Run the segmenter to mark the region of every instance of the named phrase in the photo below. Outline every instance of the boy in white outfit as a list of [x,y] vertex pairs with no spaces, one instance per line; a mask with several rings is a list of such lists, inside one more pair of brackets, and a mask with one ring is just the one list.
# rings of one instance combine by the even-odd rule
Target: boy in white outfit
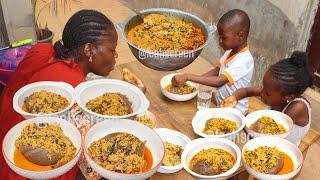
[[[217,25],[219,36],[219,44],[225,51],[224,55],[218,60],[217,60],[214,68],[208,72],[202,75],[184,74],[174,76],[171,83],[176,86],[182,86],[186,81],[190,81],[209,86],[218,88],[217,94],[213,94],[212,102],[219,106],[223,99],[230,96],[237,90],[241,88],[250,87],[254,66],[253,58],[249,50],[249,46],[247,43],[247,39],[250,27],[250,20],[248,16],[244,11],[237,9],[233,9],[222,16]],[[235,107],[244,113],[248,110],[248,99],[246,98],[239,101]]]

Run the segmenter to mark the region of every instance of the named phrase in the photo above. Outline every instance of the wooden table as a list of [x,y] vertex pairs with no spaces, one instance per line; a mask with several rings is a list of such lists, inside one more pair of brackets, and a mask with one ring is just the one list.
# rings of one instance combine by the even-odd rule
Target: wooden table
[[147,90],[145,94],[150,102],[149,110],[154,113],[157,117],[157,127],[164,127],[180,131],[188,136],[192,139],[199,137],[193,132],[191,121],[197,110],[196,105],[196,98],[186,102],[179,102],[173,101],[169,99],[162,95],[160,91],[160,81],[163,76],[170,73],[166,72],[155,71],[145,67],[137,61],[117,66],[113,72],[111,73],[110,77],[117,79],[121,79],[122,75],[122,68],[126,67],[138,76],[143,82],[147,88]]
[[[157,128],[162,128],[163,127],[179,131],[187,135],[190,139],[195,139],[200,137],[193,132],[192,123],[191,124],[192,119],[197,112],[196,103],[196,98],[189,101],[183,102],[179,102],[173,101],[163,96],[160,90],[160,81],[163,76],[173,72],[163,72],[152,70],[143,66],[143,65],[136,61],[133,62],[117,66],[110,76],[111,78],[118,79],[122,78],[122,68],[125,67],[129,69],[139,77],[143,82],[147,88],[146,96],[150,102],[149,110],[155,114],[157,118]],[[151,177],[152,180],[177,179],[196,179],[184,170],[178,172],[173,174],[165,174],[157,173]],[[242,169],[235,174],[238,174],[243,171]],[[240,148],[244,145],[243,144],[239,144]]]
[[[199,136],[194,133],[193,130],[191,121],[197,111],[196,104],[196,98],[189,101],[183,102],[178,102],[170,100],[163,96],[160,90],[160,81],[163,76],[173,72],[162,72],[153,70],[145,67],[141,64],[136,61],[117,66],[114,71],[110,74],[110,78],[118,79],[122,79],[122,68],[125,67],[129,69],[139,77],[144,83],[147,88],[146,95],[150,102],[149,110],[155,114],[157,118],[157,127],[159,128],[163,127],[179,131],[185,134],[192,139],[199,138]],[[151,177],[152,180],[179,179],[189,180],[190,179],[196,179],[184,170],[178,172],[173,174],[165,174],[157,173]],[[302,142],[300,148],[305,153],[309,146],[319,138],[319,134],[312,130],[311,130]],[[243,166],[241,166],[232,179],[248,179],[248,175],[245,170]],[[207,62],[197,62],[196,66],[199,66],[199,63],[203,65],[208,64]],[[244,143],[238,145],[241,149]],[[184,72],[188,71],[188,69],[181,70]],[[240,133],[244,133],[243,131]]]
[[[185,134],[191,139],[195,139],[201,137],[194,133],[191,123],[193,117],[197,111],[197,105],[196,98],[185,102],[181,102],[173,101],[163,96],[160,90],[160,81],[163,76],[173,72],[162,72],[153,70],[145,67],[137,61],[117,66],[110,76],[112,78],[118,79],[122,77],[122,68],[125,67],[129,69],[139,77],[143,82],[147,88],[146,95],[150,102],[149,110],[155,114],[157,119],[157,128],[161,128],[163,127],[179,131]],[[151,179],[161,180],[164,179],[166,180],[171,179],[196,179],[193,177],[184,170],[178,172],[173,174],[166,174],[156,173]],[[203,65],[208,62],[197,62],[199,66],[199,64]],[[187,71],[185,69],[181,71]]]

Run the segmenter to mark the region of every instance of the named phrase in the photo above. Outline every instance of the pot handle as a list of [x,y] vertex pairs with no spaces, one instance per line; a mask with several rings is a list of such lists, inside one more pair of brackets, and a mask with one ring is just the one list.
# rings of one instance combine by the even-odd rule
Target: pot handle
[[[123,23],[118,23],[116,26],[120,31],[122,35],[122,37],[126,37],[125,36],[124,32],[125,26],[125,24]],[[124,38],[124,39],[125,39],[126,38]]]
[[215,25],[211,24],[207,24],[206,26],[208,30],[209,34],[210,34],[214,33],[217,29],[217,27]]
[[117,26],[117,28],[123,32],[124,30],[125,24],[123,23],[119,23],[115,26]]

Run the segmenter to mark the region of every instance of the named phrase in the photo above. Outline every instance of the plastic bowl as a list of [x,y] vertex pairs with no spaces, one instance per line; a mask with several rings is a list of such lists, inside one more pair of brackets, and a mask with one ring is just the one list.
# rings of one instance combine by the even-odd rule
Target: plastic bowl
[[[156,131],[156,133],[160,136],[163,142],[167,141],[168,142],[178,145],[180,145],[183,150],[190,141],[191,141],[189,137],[188,137],[184,134],[180,132],[165,128],[158,128],[154,130]],[[162,173],[167,174],[174,173],[181,170],[183,167],[181,163],[180,164],[173,166],[160,166],[160,168],[158,170],[159,173]]]
[[[150,128],[135,121],[127,119],[112,119],[100,122],[91,127],[87,133],[85,137],[84,144],[84,152],[86,159],[88,163],[92,168],[92,169],[103,177],[107,179],[136,180],[146,179],[152,176],[157,170],[160,166],[162,162],[164,155],[164,146],[162,140],[156,132]],[[153,164],[150,170],[142,173],[136,174],[127,174],[119,173],[105,169],[92,160],[88,151],[88,149],[91,143],[100,139],[104,137],[109,134],[116,133],[119,132],[124,132],[132,134],[138,138],[142,141],[146,141],[146,147],[148,147],[151,152],[153,159]]]
[[198,85],[195,83],[188,81],[186,83],[196,88],[197,90],[195,92],[188,94],[181,95],[177,94],[171,93],[164,89],[167,86],[171,84],[171,79],[176,75],[180,73],[172,73],[174,74],[170,74],[163,77],[160,82],[160,86],[162,94],[168,98],[175,101],[187,101],[193,99],[197,94],[198,89]]
[[[244,146],[242,150],[242,157],[244,166],[248,173],[255,177],[255,178],[260,179],[270,180],[271,179],[276,180],[280,180],[291,179],[298,174],[302,167],[303,160],[303,156],[302,153],[296,145],[285,139],[278,137],[264,136],[266,137],[261,137],[255,138],[247,142]],[[294,166],[294,170],[291,172],[286,174],[278,175],[274,175],[261,173],[251,168],[244,160],[244,152],[247,150],[253,150],[261,146],[262,146],[276,147],[280,150],[286,153],[293,161]]]
[[[200,138],[192,141],[187,145],[182,154],[182,164],[185,170],[192,175],[198,178],[199,179],[219,179],[217,180],[227,179],[231,177],[236,172],[240,166],[241,158],[241,152],[238,146],[233,142],[229,140],[221,138]],[[192,157],[202,150],[206,149],[210,149],[208,148],[217,148],[222,149],[230,153],[234,158],[235,159],[235,163],[233,167],[224,173],[222,173],[218,175],[214,175],[210,176],[198,174],[192,171],[189,167],[189,162],[191,161]]]
[[156,124],[157,120],[156,122],[156,116],[151,112],[149,111],[147,111],[143,113],[136,116],[136,118],[140,116],[145,116],[151,120],[153,124],[152,130],[153,129],[157,128],[156,127],[157,122]]
[[[37,82],[29,84],[23,87],[16,92],[13,98],[13,108],[16,112],[20,114],[26,119],[49,116],[58,117],[63,119],[68,120],[68,113],[71,108],[74,104],[75,103],[74,92],[74,88],[69,84],[64,82],[44,81],[40,81],[42,82]],[[69,106],[66,108],[60,111],[55,113],[43,114],[34,114],[26,112],[22,109],[22,107],[26,97],[29,97],[32,93],[42,91],[40,90],[44,90],[58,94],[66,98],[69,102]]]
[[[76,101],[80,107],[87,116],[92,124],[94,124],[100,121],[111,119],[123,119],[128,118],[133,119],[137,115],[147,111],[150,104],[148,100],[144,94],[140,89],[133,85],[129,83],[120,80],[108,79],[102,79],[100,80],[95,80],[84,82],[80,84],[76,87]],[[86,108],[85,104],[90,100],[102,95],[108,92],[117,92],[122,94],[126,96],[132,104],[131,108],[132,108],[133,112],[127,115],[119,116],[115,116],[103,115],[93,112]]]
[[[244,127],[245,125],[244,121],[245,117],[244,116],[239,110],[232,108],[212,108],[210,109],[204,109],[197,112],[192,121],[192,125],[195,133],[202,137],[211,138],[213,137],[218,138],[225,138],[230,140],[234,140],[239,133]],[[212,118],[224,118],[237,123],[238,129],[230,133],[218,135],[209,135],[202,132],[205,127],[206,122]]]
[[[17,124],[12,128],[8,132],[4,138],[2,152],[4,156],[6,162],[11,169],[18,174],[26,178],[31,179],[51,179],[62,175],[69,171],[73,167],[74,167],[79,159],[82,145],[81,137],[80,133],[76,127],[71,123],[59,118],[53,117],[37,117],[39,118],[34,118],[23,121]],[[14,160],[15,142],[17,138],[21,135],[22,129],[30,123],[59,123],[65,135],[70,138],[76,149],[75,157],[67,163],[62,166],[52,170],[46,171],[33,171],[24,169],[19,167],[15,165]]]
[[[257,137],[269,136],[285,138],[289,135],[293,127],[293,120],[287,115],[281,112],[272,110],[260,110],[251,113],[247,115],[245,119],[246,123],[245,128],[246,131],[249,135],[250,136],[254,138]],[[259,133],[251,129],[250,126],[255,123],[258,119],[259,119],[263,117],[269,117],[273,119],[278,123],[284,126],[286,133],[275,135],[274,135]]]

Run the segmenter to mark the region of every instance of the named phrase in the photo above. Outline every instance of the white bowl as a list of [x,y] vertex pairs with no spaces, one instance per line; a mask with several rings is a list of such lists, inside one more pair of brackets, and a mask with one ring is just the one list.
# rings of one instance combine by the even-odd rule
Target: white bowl
[[[165,142],[165,141],[181,146],[183,150],[190,141],[191,141],[190,138],[180,132],[165,128],[159,128],[155,129],[156,133],[160,136],[163,142]],[[181,163],[180,164],[173,166],[159,166],[161,167],[157,170],[160,174],[161,173],[167,174],[174,173],[181,170],[183,167]]]
[[[194,130],[195,133],[202,137],[210,138],[214,137],[219,138],[225,138],[230,140],[234,140],[241,130],[244,128],[245,124],[244,120],[245,118],[243,114],[238,110],[233,108],[210,108],[212,109],[207,109],[199,110],[194,117],[192,121],[192,126]],[[202,132],[205,127],[207,121],[212,118],[224,118],[233,121],[237,124],[238,128],[238,129],[230,133],[218,135],[209,135]]]
[[[251,113],[246,116],[245,120],[246,126],[245,124],[245,129],[249,136],[253,137],[253,138],[257,137],[268,136],[278,137],[285,138],[289,135],[293,127],[293,120],[287,115],[281,112],[272,110],[258,110],[260,111],[255,111]],[[269,117],[273,119],[284,127],[286,131],[286,133],[276,135],[272,135],[260,133],[258,133],[249,128],[254,123],[259,119],[263,117]]]
[[172,73],[174,74],[170,74],[163,77],[160,82],[160,88],[163,95],[172,100],[177,101],[187,101],[194,98],[197,94],[198,89],[198,85],[195,83],[188,81],[186,83],[194,87],[196,87],[197,90],[195,92],[188,94],[182,95],[171,93],[164,89],[167,86],[171,84],[171,79],[176,75],[180,73]]
[[[258,179],[263,179],[270,180],[268,179],[279,180],[290,179],[294,177],[294,176],[298,174],[302,167],[303,160],[303,156],[301,152],[297,146],[289,141],[285,139],[277,137],[266,136],[264,137],[260,137],[252,139],[245,144],[242,150],[242,157],[244,166],[248,173]],[[252,169],[249,165],[248,166],[244,160],[244,152],[247,150],[253,150],[259,147],[259,146],[263,146],[276,147],[280,150],[288,154],[293,161],[294,167],[294,171],[291,172],[287,174],[279,175],[273,175],[261,173]]]
[[[11,169],[18,174],[26,178],[33,179],[51,179],[62,175],[69,171],[73,167],[74,167],[79,159],[82,145],[81,137],[80,133],[76,127],[72,124],[62,119],[54,117],[37,117],[39,118],[34,118],[22,121],[9,130],[5,137],[3,141],[3,147],[2,152],[4,156],[6,162]],[[55,169],[47,171],[36,171],[26,170],[15,165],[14,160],[15,141],[21,135],[22,129],[30,123],[59,123],[65,136],[69,137],[76,149],[75,157],[64,165]]]
[[[156,132],[150,128],[135,121],[127,119],[111,119],[109,120],[100,122],[91,127],[87,133],[85,137],[84,144],[84,153],[87,161],[94,171],[95,171],[102,176],[107,179],[131,180],[146,179],[152,176],[157,170],[160,166],[162,162],[164,155],[164,146],[162,140]],[[88,148],[92,142],[96,141],[104,137],[109,134],[117,132],[124,132],[132,134],[138,138],[142,141],[146,141],[146,147],[148,147],[151,152],[153,159],[153,164],[150,170],[143,173],[135,174],[126,174],[114,172],[106,169],[102,167],[93,161],[90,156],[88,152]]]
[[[13,108],[16,112],[20,114],[26,119],[34,118],[37,117],[52,116],[57,117],[68,120],[68,113],[71,108],[74,104],[75,103],[74,92],[75,94],[74,89],[70,84],[64,82],[44,81],[40,81],[42,82],[37,82],[29,84],[23,87],[16,92],[13,98]],[[70,103],[68,107],[60,111],[55,113],[43,114],[34,114],[26,112],[22,109],[22,107],[26,97],[29,97],[32,93],[42,91],[40,90],[45,90],[51,92],[61,95],[66,98],[69,102]]]
[[152,112],[148,111],[145,112],[137,115],[136,117],[142,116],[146,116],[147,117],[154,123],[154,127],[151,129],[155,129],[156,127],[156,123],[157,125],[156,121],[156,117]]
[[[140,89],[133,85],[129,83],[120,80],[108,79],[102,79],[100,80],[95,80],[84,82],[80,84],[76,87],[76,99],[77,103],[90,120],[91,124],[95,124],[95,123],[103,120],[114,119],[119,119],[132,118],[137,115],[147,111],[150,104],[148,100],[144,94]],[[85,107],[86,103],[90,100],[102,95],[107,92],[118,92],[127,97],[132,104],[131,108],[132,108],[133,112],[127,115],[119,116],[115,116],[103,115],[93,112]]]
[[[218,179],[220,180],[229,178],[237,171],[240,166],[241,158],[241,152],[238,146],[233,142],[229,140],[222,138],[200,138],[194,140],[187,144],[187,145],[182,154],[182,164],[185,170],[192,175],[198,178],[199,179]],[[189,163],[194,156],[199,152],[202,150],[206,149],[210,149],[211,148],[217,148],[222,149],[228,152],[234,157],[235,161],[235,165],[229,170],[224,173],[217,175],[210,176],[202,175],[196,173],[189,169]]]

